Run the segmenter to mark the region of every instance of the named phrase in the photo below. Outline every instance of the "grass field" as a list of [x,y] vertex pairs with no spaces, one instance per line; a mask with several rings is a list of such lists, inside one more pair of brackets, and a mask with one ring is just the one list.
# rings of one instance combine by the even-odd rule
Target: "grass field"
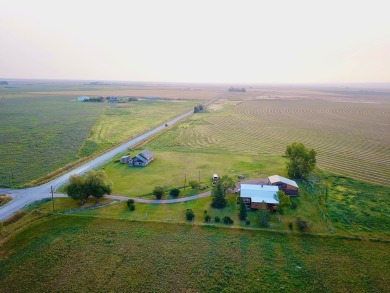
[[0,292],[79,292],[102,291],[161,292],[315,292],[387,292],[390,279],[388,272],[390,268],[388,255],[389,243],[345,239],[333,237],[304,236],[257,231],[248,231],[236,229],[218,229],[214,227],[118,220],[114,220],[75,216],[58,216],[38,221],[12,235],[9,239],[1,244],[0,273]]

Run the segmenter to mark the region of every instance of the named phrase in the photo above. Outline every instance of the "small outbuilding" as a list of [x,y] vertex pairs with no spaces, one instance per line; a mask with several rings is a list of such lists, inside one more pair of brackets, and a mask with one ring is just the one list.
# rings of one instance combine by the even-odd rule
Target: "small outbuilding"
[[123,164],[128,164],[130,159],[130,157],[131,156],[127,155],[120,158],[120,163]]
[[154,157],[152,152],[148,150],[145,150],[133,157],[128,161],[129,166],[140,166],[144,167],[148,165],[149,163],[153,161]]
[[268,178],[268,184],[276,186],[278,186],[279,190],[283,191],[286,195],[293,196],[297,196],[299,187],[295,181],[278,175],[274,175],[269,177]]
[[77,101],[85,101],[90,100],[90,97],[86,96],[79,96],[78,98],[77,96]]
[[266,185],[246,184],[242,184],[239,191],[240,197],[245,203],[248,208],[255,209],[259,209],[260,204],[265,203],[270,207],[276,206],[279,202],[277,195],[278,190],[279,190],[278,186]]

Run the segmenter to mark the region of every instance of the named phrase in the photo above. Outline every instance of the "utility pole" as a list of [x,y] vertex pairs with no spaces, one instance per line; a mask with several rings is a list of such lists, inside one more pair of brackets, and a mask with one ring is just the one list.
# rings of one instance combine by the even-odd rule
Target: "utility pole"
[[52,185],[51,187],[52,201],[52,207],[54,213],[54,191]]

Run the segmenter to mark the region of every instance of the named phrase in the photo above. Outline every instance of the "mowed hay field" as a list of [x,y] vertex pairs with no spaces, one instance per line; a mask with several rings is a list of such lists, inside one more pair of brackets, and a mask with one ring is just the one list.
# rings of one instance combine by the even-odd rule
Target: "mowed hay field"
[[353,240],[334,237],[302,236],[297,235],[189,225],[102,219],[74,216],[58,216],[38,221],[16,233],[0,245],[0,292],[135,292],[273,292],[277,291],[290,292],[387,292],[390,281],[388,251],[390,243]]
[[224,99],[210,106],[207,113],[197,114],[151,142],[149,147],[159,150],[173,150],[183,152],[201,152],[216,153],[221,152],[233,154],[256,154],[260,156],[277,155],[283,155],[287,144],[296,141],[303,142],[307,147],[314,148],[318,154],[318,167],[326,171],[376,184],[390,186],[390,102],[373,103],[345,101],[341,102],[319,100],[265,99],[246,98],[242,99],[238,95],[228,99]]

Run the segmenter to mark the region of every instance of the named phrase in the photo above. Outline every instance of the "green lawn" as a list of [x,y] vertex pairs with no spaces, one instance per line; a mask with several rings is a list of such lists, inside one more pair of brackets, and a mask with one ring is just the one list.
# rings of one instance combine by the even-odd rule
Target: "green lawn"
[[57,216],[38,221],[19,231],[0,244],[0,292],[88,292],[92,291],[133,292],[271,292],[279,291],[292,292],[384,292],[388,291],[390,265],[388,260],[389,243],[352,240],[333,237],[306,236],[260,231],[250,231],[228,228],[224,229],[206,226],[115,220],[75,216]]

